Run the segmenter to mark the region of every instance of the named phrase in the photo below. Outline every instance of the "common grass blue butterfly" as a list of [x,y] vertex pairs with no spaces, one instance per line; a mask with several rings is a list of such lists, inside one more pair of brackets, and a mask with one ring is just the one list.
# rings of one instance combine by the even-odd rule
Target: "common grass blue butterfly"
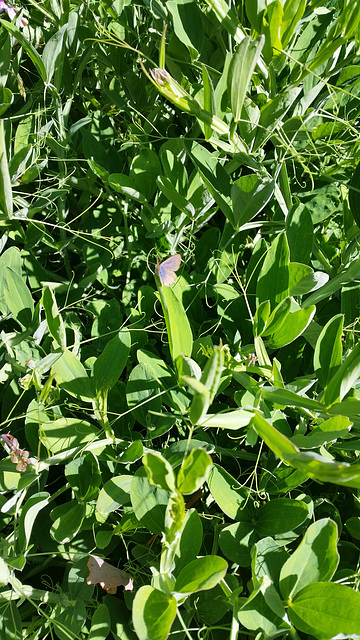
[[159,277],[162,286],[170,286],[175,282],[177,277],[175,272],[179,269],[181,261],[181,257],[179,253],[175,255],[171,256],[165,260],[160,264],[157,258],[156,271]]

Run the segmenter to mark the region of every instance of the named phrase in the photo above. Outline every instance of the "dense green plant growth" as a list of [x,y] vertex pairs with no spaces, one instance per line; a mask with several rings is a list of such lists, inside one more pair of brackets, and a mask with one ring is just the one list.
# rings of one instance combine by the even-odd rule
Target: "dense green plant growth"
[[[0,461],[0,640],[129,640],[275,638],[305,639],[360,638],[359,550],[360,538],[360,410],[359,279],[360,175],[358,130],[360,107],[360,4],[358,0],[208,0],[84,0],[22,0],[17,12],[0,0],[0,378],[2,455]],[[182,256],[174,285],[163,285],[157,264],[175,253]]]

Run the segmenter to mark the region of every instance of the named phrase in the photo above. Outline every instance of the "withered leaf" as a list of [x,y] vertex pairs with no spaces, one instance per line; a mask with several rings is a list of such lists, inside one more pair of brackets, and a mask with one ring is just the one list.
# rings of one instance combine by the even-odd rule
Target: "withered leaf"
[[133,581],[130,574],[119,569],[106,562],[102,558],[91,555],[87,564],[89,571],[89,575],[86,581],[88,585],[99,583],[102,588],[109,594],[115,594],[118,586],[124,586],[125,590],[133,590]]

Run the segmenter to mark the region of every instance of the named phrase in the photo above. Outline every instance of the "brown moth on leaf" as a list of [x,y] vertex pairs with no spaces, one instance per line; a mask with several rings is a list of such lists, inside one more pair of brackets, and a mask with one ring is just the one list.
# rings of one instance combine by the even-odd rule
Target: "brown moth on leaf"
[[88,585],[99,583],[102,588],[109,594],[115,594],[118,586],[124,586],[125,590],[133,590],[133,580],[129,574],[109,564],[101,558],[91,555],[87,564],[89,571],[89,575],[86,581]]

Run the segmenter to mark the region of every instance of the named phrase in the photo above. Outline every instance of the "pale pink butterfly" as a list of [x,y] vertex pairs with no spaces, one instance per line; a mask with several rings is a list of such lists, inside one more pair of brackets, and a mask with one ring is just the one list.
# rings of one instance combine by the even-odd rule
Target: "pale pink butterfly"
[[166,259],[160,264],[157,258],[156,271],[159,277],[162,286],[170,286],[175,282],[177,277],[175,273],[179,268],[181,262],[181,258],[180,254],[176,254]]

